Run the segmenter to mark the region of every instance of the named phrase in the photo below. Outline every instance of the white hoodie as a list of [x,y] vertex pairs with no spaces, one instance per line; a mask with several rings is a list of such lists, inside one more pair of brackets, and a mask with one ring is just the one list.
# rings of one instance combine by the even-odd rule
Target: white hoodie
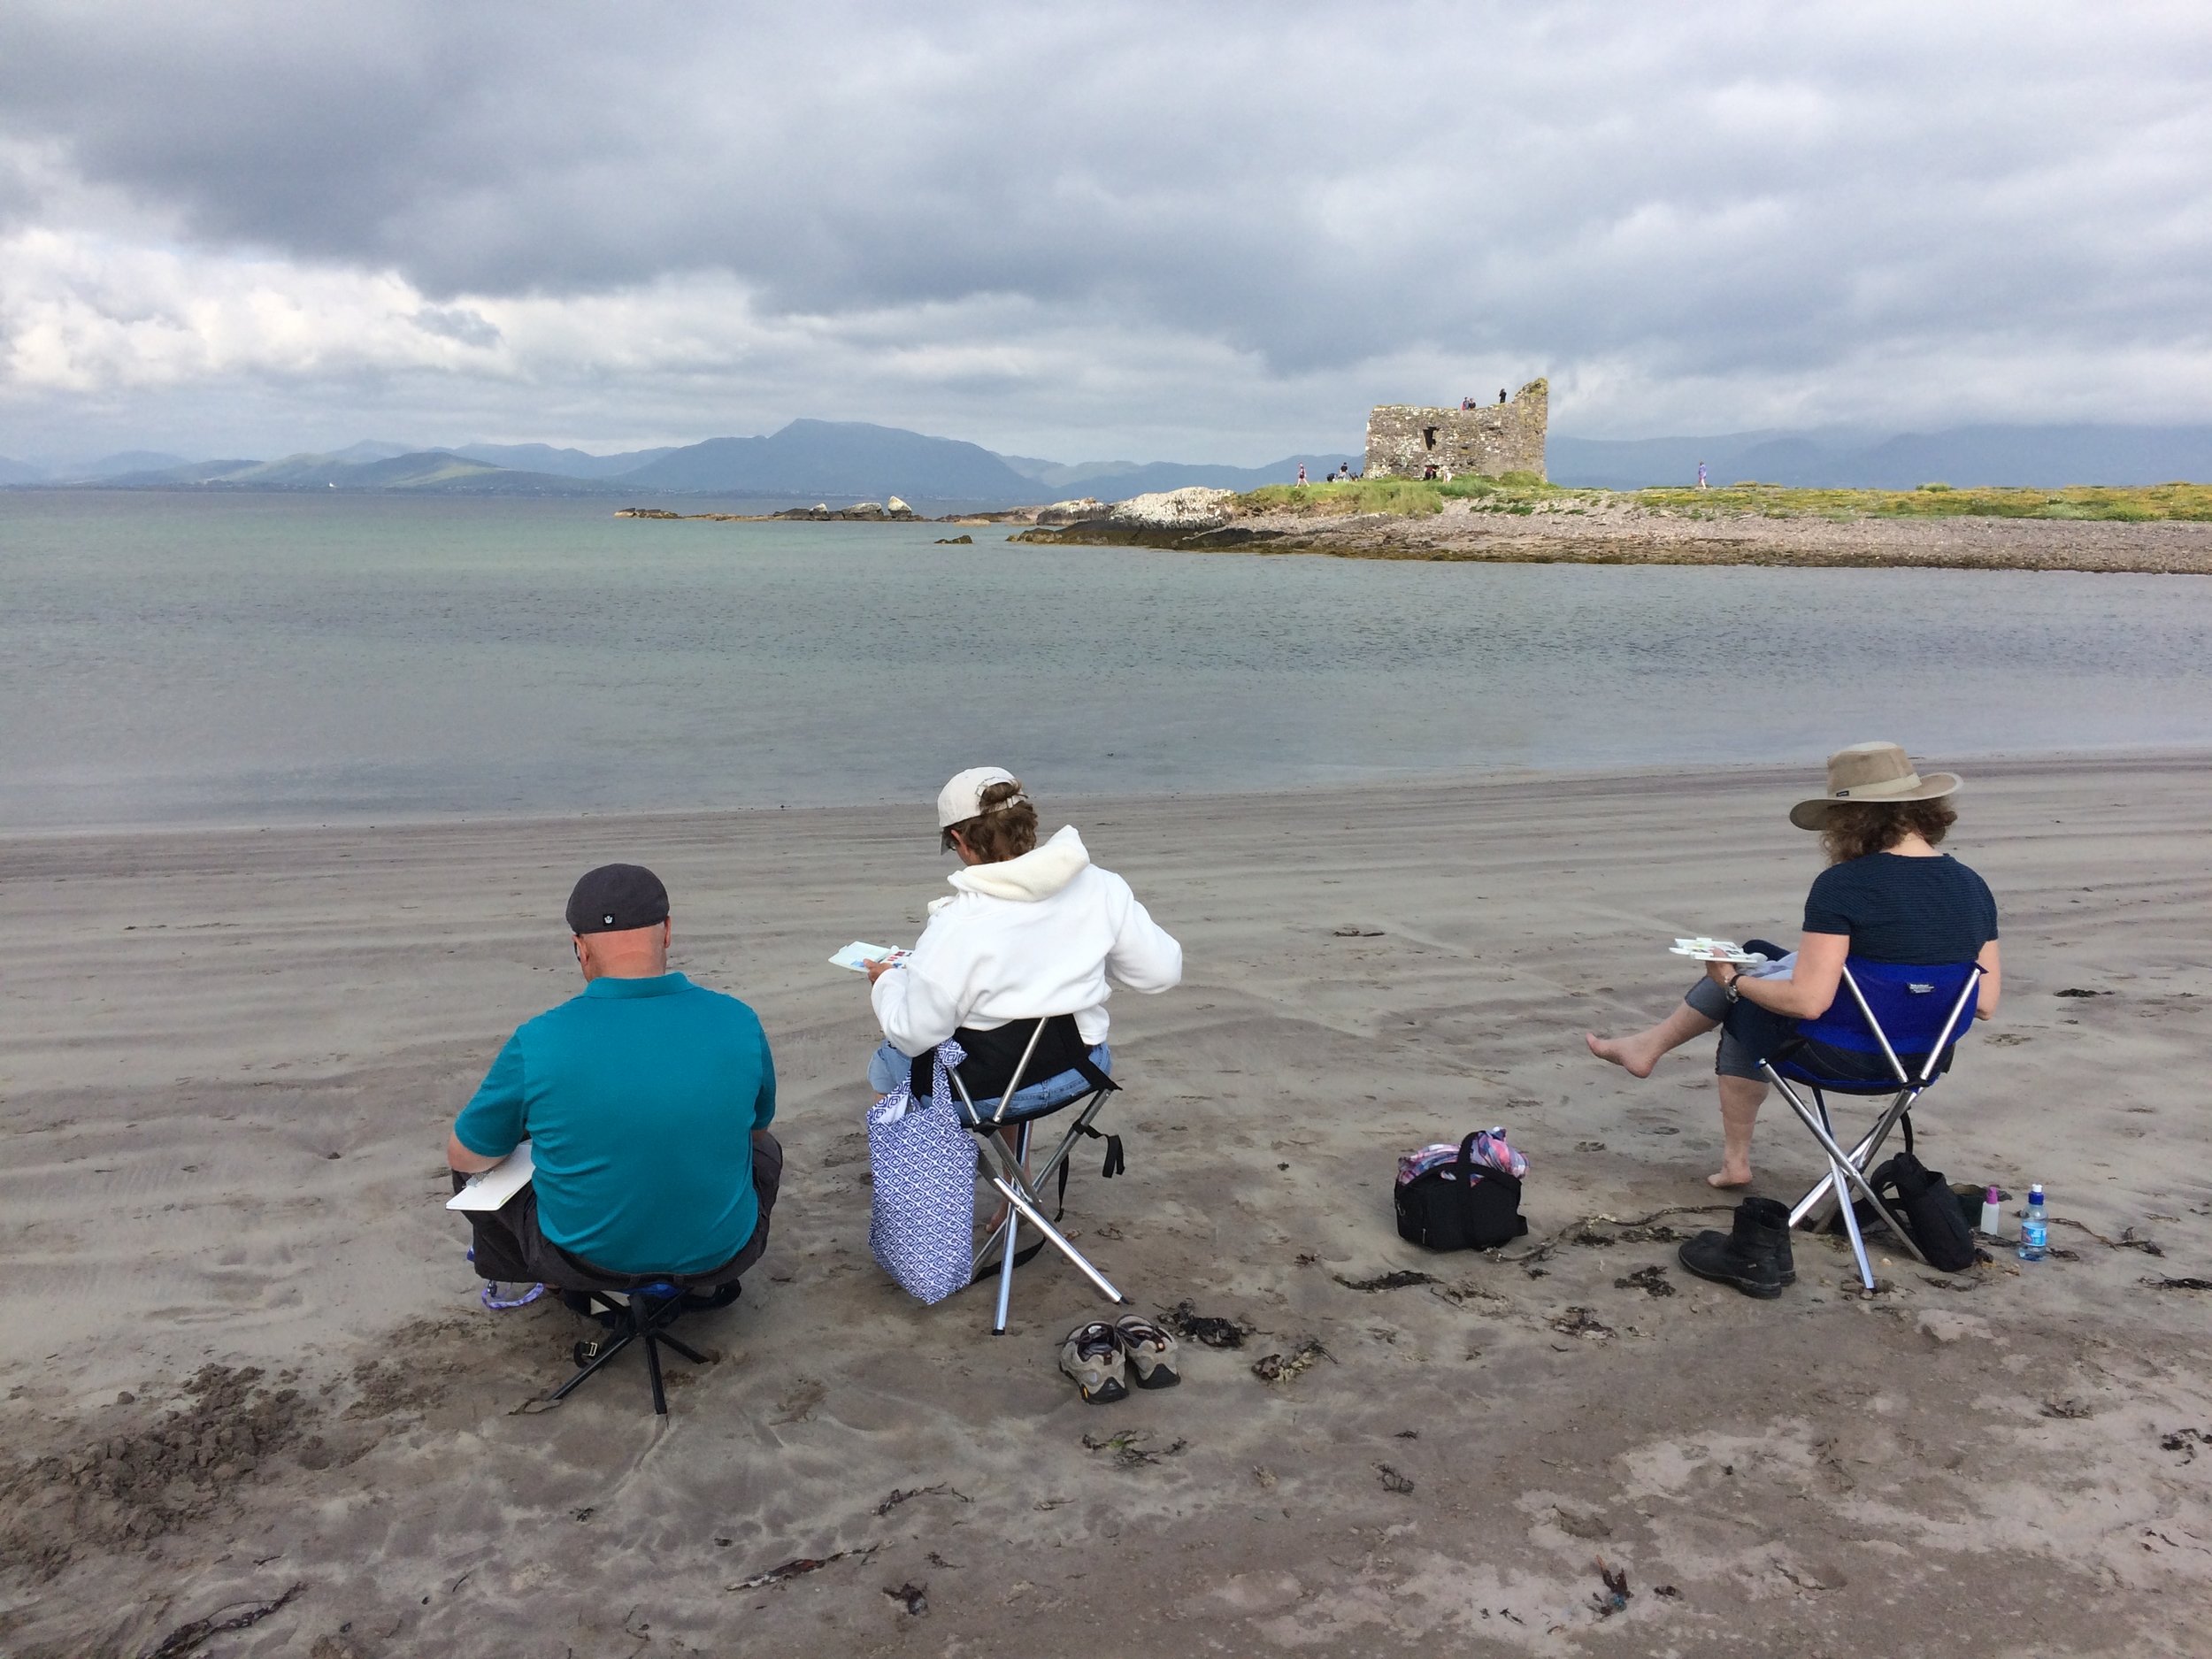
[[886,1036],[902,1053],[918,1056],[963,1026],[987,1031],[1018,1019],[1073,1012],[1083,1041],[1095,1047],[1108,1035],[1109,979],[1143,994],[1164,991],[1180,981],[1182,951],[1177,941],[1155,924],[1123,878],[1093,865],[1075,827],[1067,826],[1031,852],[1004,862],[964,867],[948,877],[955,895],[933,901],[931,918],[911,954],[874,982],[871,999]]

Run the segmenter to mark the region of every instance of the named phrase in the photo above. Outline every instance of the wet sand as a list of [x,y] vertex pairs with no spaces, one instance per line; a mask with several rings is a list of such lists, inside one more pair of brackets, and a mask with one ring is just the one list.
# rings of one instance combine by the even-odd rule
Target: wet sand
[[[1817,855],[1783,819],[1797,773],[1515,779],[1286,795],[1055,804],[1187,943],[1183,988],[1114,1002],[1129,1172],[1109,1183],[1079,1154],[1067,1225],[1148,1311],[1188,1304],[1244,1332],[1241,1348],[1190,1348],[1182,1387],[1093,1409],[1054,1370],[1058,1337],[1102,1307],[1056,1259],[1023,1270],[1010,1335],[992,1340],[983,1291],[920,1310],[869,1262],[861,1066],[872,1035],[859,983],[820,960],[847,939],[909,937],[943,874],[926,809],[0,840],[0,962],[6,964],[0,1157],[0,1652],[146,1654],[197,1619],[245,1622],[172,1650],[227,1655],[1325,1653],[2185,1655],[2212,1645],[2212,1395],[2202,1351],[2212,1279],[2212,1158],[2200,1095],[2212,1004],[2212,777],[2200,757],[1971,767],[1955,849],[1992,879],[2005,914],[2006,1003],[1924,1113],[1923,1156],[1954,1178],[2050,1184],[2058,1254],[1944,1277],[1889,1257],[1886,1295],[1847,1297],[1841,1248],[1804,1239],[1794,1290],[1766,1304],[1688,1279],[1673,1262],[1676,1232],[1725,1220],[1702,1180],[1719,1151],[1708,1054],[1686,1049],[1642,1083],[1585,1055],[1580,1036],[1660,1014],[1686,980],[1673,934],[1788,931]],[[651,863],[675,893],[679,967],[757,1005],[777,1047],[788,1171],[768,1256],[735,1308],[687,1322],[718,1362],[677,1374],[664,1423],[628,1358],[555,1411],[518,1410],[565,1375],[576,1322],[557,1306],[480,1310],[438,1156],[445,1125],[511,1025],[573,989],[558,910],[575,872],[617,856]],[[1529,1238],[1494,1256],[1428,1256],[1394,1236],[1388,1189],[1401,1148],[1496,1123],[1530,1156]],[[1755,1191],[1793,1197],[1816,1170],[1810,1139],[1770,1107]],[[1304,1353],[1312,1363],[1270,1383],[1255,1363]],[[1625,1606],[1607,1601],[1598,1560],[1627,1578]]]

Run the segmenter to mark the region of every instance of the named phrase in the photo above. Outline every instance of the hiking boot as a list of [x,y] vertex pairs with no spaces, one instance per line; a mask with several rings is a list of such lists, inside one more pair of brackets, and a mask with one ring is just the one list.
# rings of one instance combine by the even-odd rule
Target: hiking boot
[[1732,1232],[1704,1231],[1678,1248],[1678,1257],[1688,1272],[1709,1280],[1732,1285],[1744,1294],[1759,1299],[1778,1298],[1783,1286],[1795,1282],[1786,1208],[1775,1200],[1747,1197],[1735,1210]]

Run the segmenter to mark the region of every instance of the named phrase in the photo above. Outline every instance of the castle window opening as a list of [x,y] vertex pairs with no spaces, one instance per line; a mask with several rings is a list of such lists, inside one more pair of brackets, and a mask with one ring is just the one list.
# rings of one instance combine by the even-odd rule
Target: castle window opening
[[1436,426],[1427,426],[1423,430],[1425,445],[1426,449],[1432,450],[1437,447],[1439,429]]

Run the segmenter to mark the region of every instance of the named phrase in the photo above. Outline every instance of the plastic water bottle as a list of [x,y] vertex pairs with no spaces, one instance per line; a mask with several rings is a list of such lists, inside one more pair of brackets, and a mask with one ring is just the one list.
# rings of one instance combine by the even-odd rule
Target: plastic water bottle
[[2043,1189],[2039,1184],[2033,1184],[2031,1188],[2026,1208],[2022,1218],[2017,1252],[2020,1260],[2032,1262],[2044,1259],[2047,1244],[2047,1225]]

